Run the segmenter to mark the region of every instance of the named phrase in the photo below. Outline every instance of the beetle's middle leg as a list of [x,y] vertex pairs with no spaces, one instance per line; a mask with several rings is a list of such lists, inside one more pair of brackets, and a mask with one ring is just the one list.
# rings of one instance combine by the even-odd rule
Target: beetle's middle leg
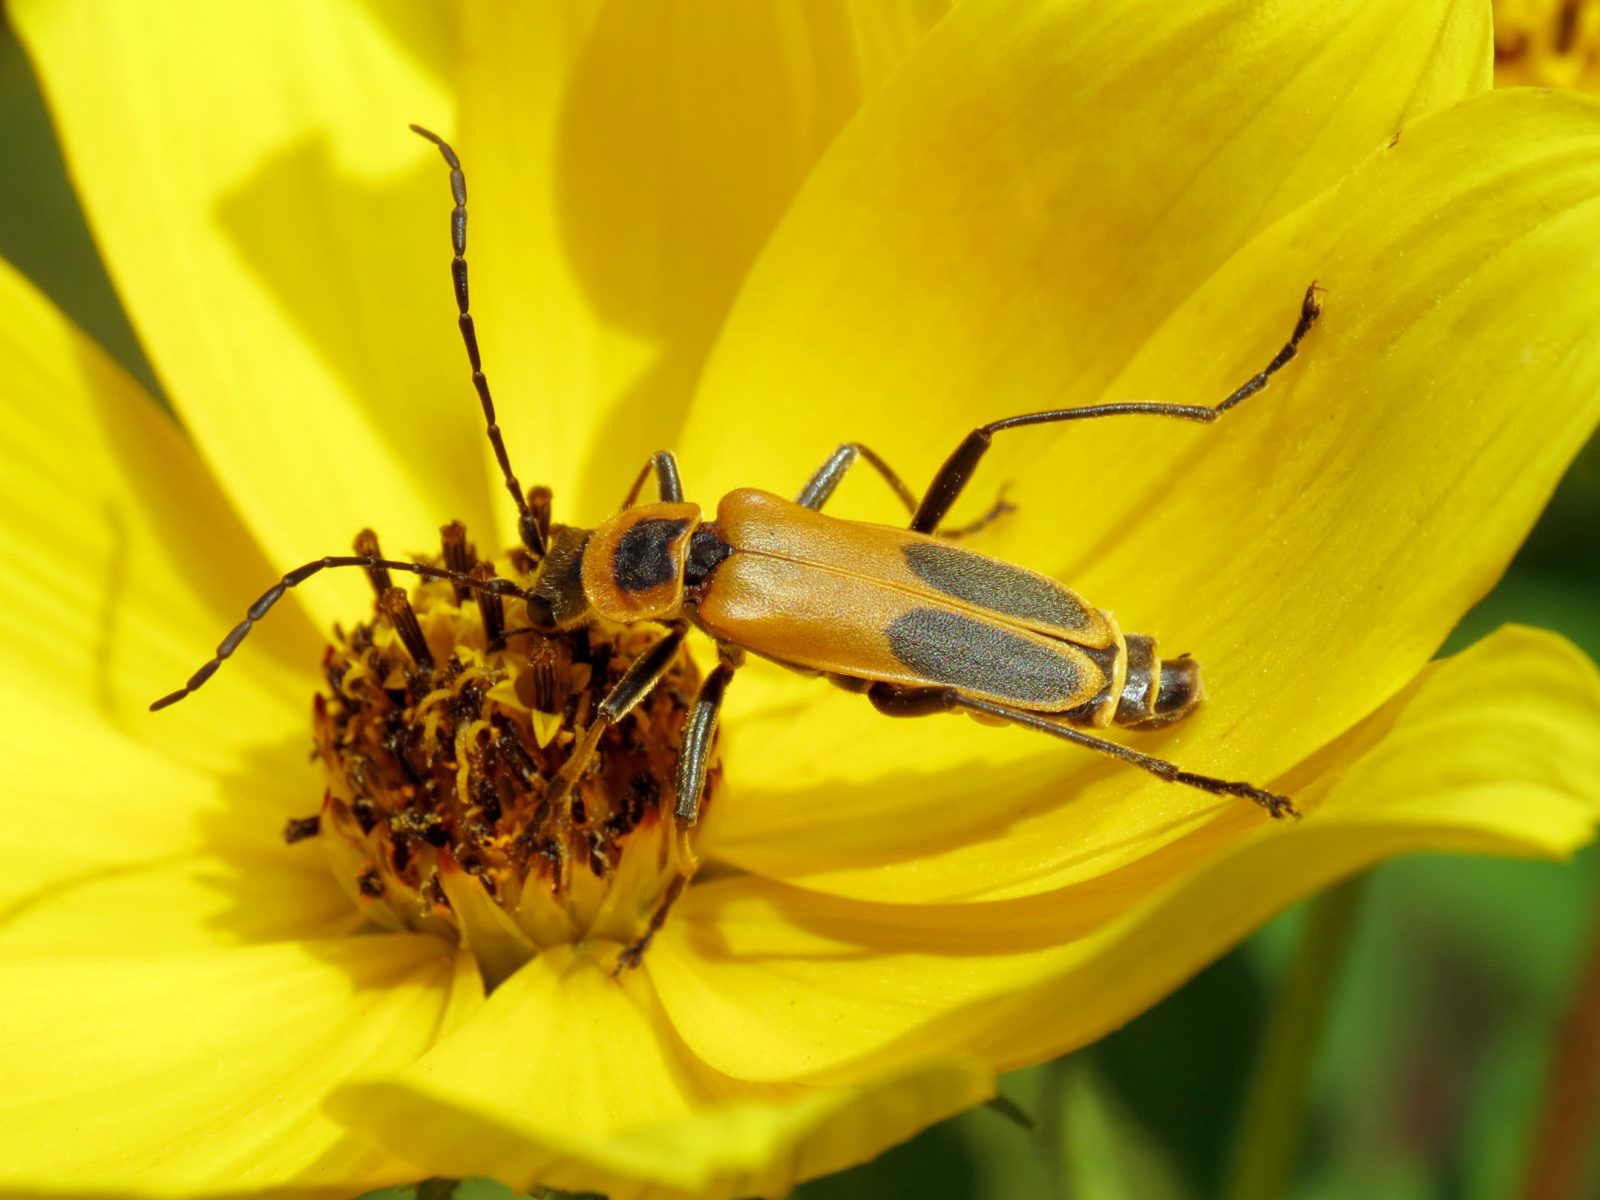
[[1116,415],[1141,415],[1162,416],[1208,424],[1264,388],[1271,377],[1294,357],[1302,340],[1319,316],[1318,285],[1313,281],[1304,294],[1298,320],[1289,339],[1265,367],[1214,406],[1193,405],[1154,401],[1116,402],[1023,414],[994,421],[972,430],[941,467],[915,509],[910,528],[916,532],[933,533],[968,484],[978,464],[989,447],[994,434],[1007,429]]
[[[917,497],[887,462],[867,445],[857,442],[848,442],[841,445],[814,474],[797,497],[796,503],[803,507],[819,511],[831,497],[844,475],[859,460],[864,460],[882,477],[906,508],[908,515],[915,515],[918,507]],[[1003,490],[989,510],[965,526],[938,530],[939,536],[956,539],[978,532],[1001,516],[1014,510],[1015,506],[1008,501]]]
[[1048,716],[963,695],[951,688],[907,688],[878,682],[868,689],[868,698],[879,711],[891,716],[923,716],[935,713],[963,711],[987,716],[1065,740],[1118,759],[1149,772],[1162,779],[1212,793],[1247,798],[1262,806],[1275,818],[1301,816],[1290,798],[1243,782],[1227,780],[1186,771],[1165,760],[1136,751],[1124,745],[1084,733]]
[[689,838],[689,832],[697,820],[708,774],[717,724],[728,683],[739,663],[739,655],[724,651],[723,660],[703,682],[685,723],[683,741],[678,760],[674,820],[678,872],[665,889],[642,935],[621,952],[613,974],[638,966],[644,953],[697,870],[699,865]]

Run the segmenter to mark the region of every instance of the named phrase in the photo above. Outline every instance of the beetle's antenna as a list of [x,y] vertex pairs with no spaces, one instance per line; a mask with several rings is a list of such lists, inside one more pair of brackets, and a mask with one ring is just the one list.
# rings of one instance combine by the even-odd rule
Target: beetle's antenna
[[238,647],[253,627],[287,591],[325,569],[340,567],[362,567],[371,572],[377,569],[406,571],[424,578],[449,580],[459,587],[483,594],[518,597],[531,604],[544,606],[539,596],[499,576],[485,579],[455,571],[402,560],[390,560],[367,555],[346,556],[327,556],[307,563],[287,573],[248,608],[246,617],[231,630],[218,646],[214,656],[193,673],[185,685],[150,704],[149,711],[158,711],[177,702],[200,688]]
[[519,533],[524,546],[536,556],[542,556],[545,549],[544,539],[512,467],[497,419],[477,340],[474,321],[469,308],[468,268],[465,256],[467,219],[465,181],[459,158],[451,146],[438,135],[416,123],[408,127],[438,148],[450,172],[450,186],[454,204],[451,216],[451,238],[454,254],[451,270],[455,298],[458,309],[458,324],[471,368],[473,384],[479,397],[486,424],[486,430],[508,489],[517,508]]

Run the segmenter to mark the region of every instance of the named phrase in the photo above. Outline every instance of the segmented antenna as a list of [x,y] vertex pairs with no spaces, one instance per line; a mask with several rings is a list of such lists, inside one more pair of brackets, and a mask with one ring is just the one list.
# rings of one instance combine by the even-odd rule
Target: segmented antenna
[[221,641],[213,657],[193,673],[185,685],[150,704],[152,712],[168,707],[199,689],[235,651],[256,623],[260,621],[285,593],[325,569],[341,567],[361,567],[370,572],[382,569],[409,572],[422,578],[449,580],[461,588],[497,597],[512,596],[544,608],[546,603],[533,593],[504,578],[483,578],[451,570],[408,561],[384,559],[366,555],[345,556],[327,556],[307,563],[287,573],[250,606],[245,617]]
[[506,484],[518,511],[519,534],[525,547],[536,556],[542,557],[545,548],[544,539],[510,463],[482,362],[469,303],[468,270],[465,256],[467,218],[465,181],[459,158],[451,146],[438,135],[416,123],[408,127],[438,148],[450,172],[450,184],[454,205],[451,215],[451,238],[454,254],[451,273],[458,314],[458,324],[471,368],[473,384],[480,400],[488,435]]

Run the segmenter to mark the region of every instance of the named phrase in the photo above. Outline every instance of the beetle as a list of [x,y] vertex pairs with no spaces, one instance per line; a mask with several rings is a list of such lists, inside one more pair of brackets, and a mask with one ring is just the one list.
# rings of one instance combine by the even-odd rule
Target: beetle
[[[681,835],[698,819],[718,717],[729,681],[749,653],[863,694],[879,712],[900,718],[959,711],[988,722],[1013,724],[1104,753],[1168,781],[1257,802],[1274,818],[1299,815],[1290,799],[1248,783],[1202,775],[1088,732],[1118,725],[1144,730],[1183,719],[1202,698],[1198,663],[1186,656],[1162,660],[1150,636],[1124,633],[1113,619],[1057,580],[956,545],[956,539],[1010,509],[1003,499],[973,526],[947,531],[943,523],[997,434],[1011,429],[1122,415],[1146,415],[1210,424],[1257,392],[1294,356],[1321,312],[1317,283],[1306,288],[1291,336],[1264,368],[1213,407],[1157,402],[1115,402],[1021,414],[979,425],[958,444],[919,498],[875,451],[858,442],[844,442],[791,500],[749,487],[723,497],[712,519],[686,499],[673,453],[661,450],[640,470],[618,513],[591,530],[552,524],[546,489],[524,493],[510,462],[483,367],[470,307],[466,258],[466,186],[459,157],[439,135],[414,124],[411,129],[437,147],[450,173],[453,286],[460,330],[492,449],[518,513],[519,537],[534,567],[528,583],[362,553],[322,557],[288,572],[259,598],[185,685],[149,706],[159,711],[201,687],[285,593],[326,568],[392,569],[526,602],[536,632],[555,633],[598,621],[657,624],[664,630],[611,687],[549,787],[548,804],[560,803],[589,765],[606,730],[621,721],[667,673],[692,627],[713,638],[719,663],[703,681],[688,711],[676,775],[675,817]],[[847,471],[863,462],[879,474],[909,511],[904,529],[838,518],[822,511]],[[653,476],[655,500],[638,501]]]

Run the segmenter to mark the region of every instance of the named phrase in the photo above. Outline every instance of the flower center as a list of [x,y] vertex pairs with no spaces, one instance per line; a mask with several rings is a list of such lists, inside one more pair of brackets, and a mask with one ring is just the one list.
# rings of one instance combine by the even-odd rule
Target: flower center
[[1600,4],[1590,0],[1495,0],[1495,83],[1501,86],[1528,85],[1600,89]]
[[[314,735],[328,785],[319,819],[289,823],[289,841],[320,831],[335,872],[359,906],[381,925],[453,937],[476,954],[491,985],[544,948],[563,943],[635,946],[658,924],[691,867],[687,840],[673,836],[674,769],[686,713],[699,681],[693,662],[682,652],[660,684],[620,723],[604,733],[590,768],[560,803],[547,803],[548,786],[608,690],[637,655],[661,636],[656,627],[594,624],[567,632],[536,632],[521,600],[480,593],[443,581],[422,581],[408,595],[379,567],[367,572],[377,596],[375,616],[346,632],[336,626],[323,663],[328,690],[314,697]],[[489,563],[479,564],[459,522],[445,527],[442,565],[486,579],[495,573]],[[532,569],[525,552],[510,552],[501,575],[526,584]],[[377,538],[366,530],[356,540],[357,553],[378,556]]]

